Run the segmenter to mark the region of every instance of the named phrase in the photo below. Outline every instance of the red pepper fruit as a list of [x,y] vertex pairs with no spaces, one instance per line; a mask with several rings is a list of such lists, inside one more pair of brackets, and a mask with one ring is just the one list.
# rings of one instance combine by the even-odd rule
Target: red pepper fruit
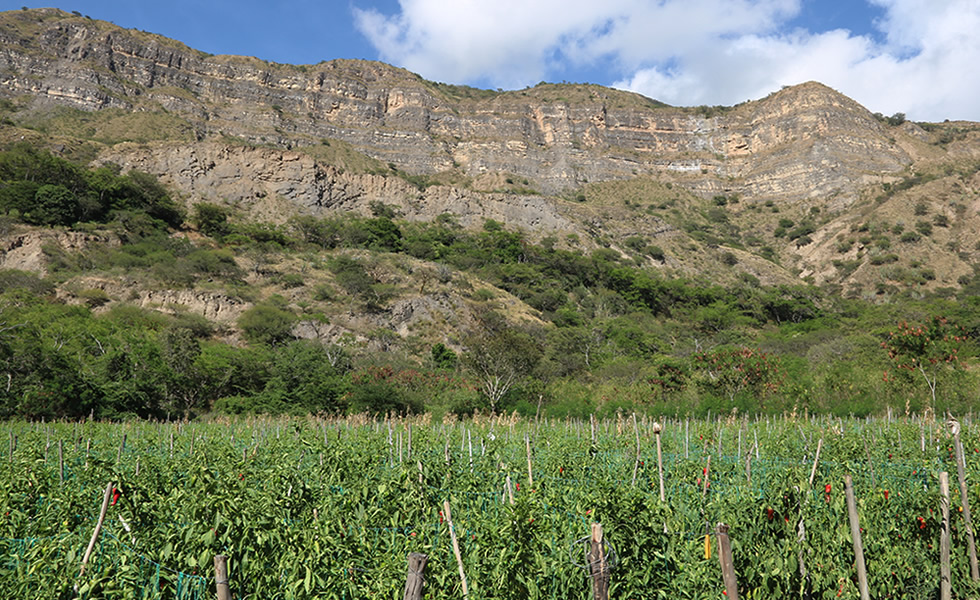
[[119,489],[114,487],[112,491],[113,496],[111,504],[112,506],[116,505],[117,501],[118,501],[122,494],[122,493]]

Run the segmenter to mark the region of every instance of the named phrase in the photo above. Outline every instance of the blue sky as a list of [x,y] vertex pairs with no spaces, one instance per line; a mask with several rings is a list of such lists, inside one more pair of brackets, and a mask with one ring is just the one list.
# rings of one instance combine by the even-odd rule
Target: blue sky
[[[173,38],[213,54],[242,54],[282,63],[307,64],[335,58],[371,58],[404,67],[432,80],[490,88],[517,89],[543,81],[591,82],[632,90],[674,105],[731,104],[761,97],[786,85],[817,79],[884,115],[904,111],[913,120],[980,119],[980,78],[975,75],[980,53],[980,0],[283,0],[170,0],[164,3],[141,0],[62,0],[56,7]],[[3,10],[19,9],[25,2],[0,4]],[[27,7],[51,6],[51,2],[26,3]]]

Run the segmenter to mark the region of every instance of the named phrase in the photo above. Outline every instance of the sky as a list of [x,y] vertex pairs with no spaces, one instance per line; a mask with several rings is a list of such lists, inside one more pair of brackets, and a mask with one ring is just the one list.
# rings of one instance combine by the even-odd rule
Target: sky
[[[890,115],[900,112],[915,121],[980,120],[980,0],[279,0],[59,0],[25,5],[52,6],[173,38],[212,54],[242,54],[280,63],[307,64],[338,58],[377,59],[415,72],[430,80],[485,88],[518,89],[544,82],[594,83],[633,91],[675,106],[728,105],[760,98],[785,86],[815,80],[836,89],[875,112]],[[26,4],[0,0],[0,10],[15,10]]]

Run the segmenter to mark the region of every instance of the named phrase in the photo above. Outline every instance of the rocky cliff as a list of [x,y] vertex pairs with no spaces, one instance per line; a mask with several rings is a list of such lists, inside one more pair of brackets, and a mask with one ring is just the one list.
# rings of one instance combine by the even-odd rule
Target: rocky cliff
[[542,85],[525,90],[497,93],[430,83],[411,73],[379,63],[341,60],[306,66],[279,65],[243,57],[206,55],[166,38],[52,10],[10,11],[0,18],[0,88],[6,96],[27,96],[38,111],[51,102],[87,110],[166,111],[187,120],[199,140],[230,136],[284,148],[315,144],[326,138],[344,140],[362,152],[411,174],[432,174],[456,169],[472,177],[494,171],[527,178],[535,189],[548,194],[580,187],[583,183],[650,175],[674,180],[704,196],[734,192],[748,198],[804,201],[835,196],[841,205],[853,200],[855,190],[871,178],[902,170],[911,160],[867,110],[823,85],[809,83],[724,111],[672,108],[632,94],[596,86]]
[[[407,219],[429,220],[449,212],[464,226],[479,226],[489,218],[574,248],[609,247],[650,267],[718,279],[741,272],[771,284],[807,278],[872,295],[899,285],[928,288],[955,286],[973,271],[980,158],[980,128],[973,123],[921,124],[890,122],[820,83],[804,83],[734,107],[672,107],[638,95],[594,85],[543,84],[523,90],[497,92],[433,83],[407,71],[376,62],[341,60],[299,66],[275,64],[248,57],[208,55],[166,38],[51,9],[0,12],[0,135],[4,140],[32,134],[55,148],[83,146],[92,159],[155,173],[181,193],[187,205],[203,200],[230,203],[241,217],[281,223],[293,215],[351,211],[367,214],[377,202],[396,208]],[[945,224],[916,241],[904,234],[924,220]],[[631,239],[635,247],[656,243],[656,259],[626,247]],[[894,264],[891,253],[910,257],[904,271]]]

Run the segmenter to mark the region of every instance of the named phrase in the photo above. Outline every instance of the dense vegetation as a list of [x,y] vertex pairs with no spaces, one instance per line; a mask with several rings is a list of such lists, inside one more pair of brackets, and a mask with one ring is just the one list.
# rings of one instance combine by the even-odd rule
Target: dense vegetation
[[[353,419],[226,420],[215,423],[3,423],[0,450],[0,593],[9,598],[171,598],[185,600],[214,597],[213,556],[227,555],[233,598],[337,599],[402,597],[408,552],[426,553],[425,598],[463,597],[448,516],[458,540],[470,599],[554,599],[590,597],[582,542],[592,522],[602,523],[612,564],[610,598],[724,598],[716,537],[707,535],[719,521],[729,524],[740,598],[859,598],[845,499],[844,474],[852,474],[871,598],[939,598],[942,517],[938,480],[941,470],[953,474],[951,533],[953,598],[976,597],[978,583],[970,581],[966,527],[956,483],[953,443],[942,424],[928,420],[803,419],[666,421],[660,435],[651,420],[618,418],[598,422],[499,418],[431,424],[427,417],[376,421]],[[82,576],[78,571],[107,487],[115,489],[98,545]],[[980,473],[980,455],[970,441],[964,474],[972,489]],[[665,460],[662,498],[658,473],[657,434]],[[963,438],[977,440],[977,428],[964,422]]]
[[[48,276],[0,270],[0,414],[10,417],[171,417],[205,412],[262,413],[453,411],[462,414],[488,410],[563,415],[611,414],[622,408],[670,414],[805,411],[864,414],[883,411],[964,410],[978,393],[978,379],[968,368],[974,360],[980,323],[977,297],[894,298],[891,304],[873,305],[806,285],[763,287],[750,274],[727,286],[686,278],[667,278],[614,250],[600,249],[590,253],[561,249],[553,238],[532,244],[522,233],[488,220],[478,232],[461,228],[448,213],[429,223],[403,222],[392,208],[378,203],[372,216],[300,217],[283,226],[242,221],[226,206],[201,203],[186,216],[153,176],[106,166],[90,170],[22,144],[0,154],[0,230],[7,232],[18,223],[87,232],[93,240],[80,250],[47,243]],[[426,261],[430,268],[412,271],[413,291],[454,288],[471,302],[473,326],[405,339],[383,328],[369,333],[370,349],[346,337],[326,343],[294,337],[298,323],[313,329],[327,325],[332,307],[380,315],[406,290],[377,275],[382,266],[406,260]],[[194,314],[144,310],[85,282],[85,275],[102,275],[135,288],[174,289],[205,287],[251,303],[232,331]],[[537,311],[538,324],[517,324],[508,314],[498,290],[509,292]],[[302,290],[299,300],[255,293],[246,276],[260,277],[284,290]],[[54,290],[67,289],[82,305],[59,302]],[[195,242],[178,232],[190,226],[207,236]],[[293,258],[303,269],[283,268]],[[638,248],[652,257],[658,249]]]

